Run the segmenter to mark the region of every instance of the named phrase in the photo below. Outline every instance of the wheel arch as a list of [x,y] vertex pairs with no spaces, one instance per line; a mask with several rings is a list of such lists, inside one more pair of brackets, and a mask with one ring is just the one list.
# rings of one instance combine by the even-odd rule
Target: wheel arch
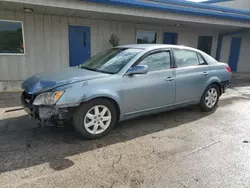
[[207,88],[208,87],[213,84],[217,85],[219,89],[219,94],[221,95],[222,94],[221,81],[218,77],[211,77],[206,84],[206,86],[204,92]]
[[213,85],[213,84],[218,86],[219,90],[219,95],[221,96],[222,95],[222,91],[221,84],[217,82],[214,82],[208,85]]

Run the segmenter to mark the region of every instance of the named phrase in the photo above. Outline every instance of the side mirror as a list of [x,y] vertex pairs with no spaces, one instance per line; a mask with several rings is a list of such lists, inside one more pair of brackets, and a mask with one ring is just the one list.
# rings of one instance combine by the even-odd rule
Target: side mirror
[[148,66],[146,65],[138,65],[134,67],[131,67],[128,71],[126,75],[130,75],[141,74],[147,74],[148,72]]

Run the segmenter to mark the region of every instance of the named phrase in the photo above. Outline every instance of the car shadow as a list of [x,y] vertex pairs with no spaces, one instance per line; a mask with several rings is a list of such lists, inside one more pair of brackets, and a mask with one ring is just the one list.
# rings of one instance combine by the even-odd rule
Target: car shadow
[[[192,106],[176,110],[126,121],[118,124],[107,136],[97,140],[84,140],[74,131],[72,127],[59,127],[30,128],[29,130],[0,132],[0,173],[6,172],[30,167],[48,162],[51,168],[55,170],[62,170],[72,166],[75,164],[70,160],[67,157],[77,154],[119,143],[128,141],[138,137],[148,135],[171,128],[179,126],[205,117],[211,115],[211,113],[205,113],[200,111],[199,107],[195,106]],[[15,126],[24,126],[23,121],[27,116],[11,118],[9,121],[18,123]]]
[[237,102],[240,101],[250,100],[250,95],[248,94],[242,94],[242,96],[236,96],[228,98],[221,100],[220,99],[219,105],[221,106],[225,106],[232,105],[232,104]]

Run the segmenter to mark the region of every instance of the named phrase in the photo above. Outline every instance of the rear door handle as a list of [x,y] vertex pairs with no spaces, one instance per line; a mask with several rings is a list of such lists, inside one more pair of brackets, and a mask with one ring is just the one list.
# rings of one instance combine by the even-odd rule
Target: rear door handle
[[169,81],[173,81],[175,79],[172,77],[168,77],[164,80]]
[[208,72],[204,71],[202,74],[205,76],[209,75],[208,74]]

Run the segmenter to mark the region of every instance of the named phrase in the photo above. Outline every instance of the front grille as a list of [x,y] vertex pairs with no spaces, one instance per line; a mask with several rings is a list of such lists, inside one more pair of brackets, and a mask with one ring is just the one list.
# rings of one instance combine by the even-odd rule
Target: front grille
[[34,100],[35,99],[35,95],[29,94],[28,93],[24,91],[23,93],[24,99],[25,99],[27,103],[31,104]]

